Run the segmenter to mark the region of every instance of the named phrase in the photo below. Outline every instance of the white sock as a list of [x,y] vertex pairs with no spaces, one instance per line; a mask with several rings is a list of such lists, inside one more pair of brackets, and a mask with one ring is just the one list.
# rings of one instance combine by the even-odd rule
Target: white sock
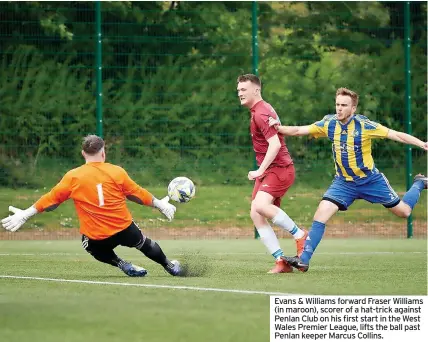
[[298,228],[294,221],[285,213],[282,209],[278,208],[278,213],[272,218],[272,222],[285,230],[286,230],[292,234],[295,239],[298,239],[303,237],[304,236],[304,232],[302,229]]
[[256,227],[259,234],[261,240],[268,250],[272,255],[275,259],[279,259],[279,257],[284,255],[282,250],[280,247],[278,239],[275,233],[270,225],[264,225],[266,226]]

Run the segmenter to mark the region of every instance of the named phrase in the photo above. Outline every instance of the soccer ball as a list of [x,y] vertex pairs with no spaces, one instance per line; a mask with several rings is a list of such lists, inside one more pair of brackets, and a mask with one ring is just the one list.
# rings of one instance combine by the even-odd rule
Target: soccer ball
[[195,187],[193,182],[189,178],[185,177],[176,177],[169,183],[168,188],[168,195],[170,199],[176,202],[185,203],[191,200],[195,195]]

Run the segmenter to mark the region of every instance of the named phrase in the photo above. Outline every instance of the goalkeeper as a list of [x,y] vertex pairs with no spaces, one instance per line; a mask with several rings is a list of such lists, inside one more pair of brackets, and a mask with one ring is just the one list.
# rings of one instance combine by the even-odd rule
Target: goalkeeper
[[174,276],[180,275],[180,266],[177,260],[169,261],[158,244],[144,235],[133,221],[126,204],[127,199],[142,205],[155,207],[171,221],[177,209],[165,199],[161,200],[157,199],[149,192],[134,182],[123,168],[105,162],[105,144],[102,138],[95,135],[88,135],[83,139],[82,148],[82,155],[87,163],[66,173],[61,181],[29,208],[24,210],[10,206],[9,210],[15,214],[5,218],[0,222],[7,231],[16,232],[29,218],[41,212],[54,210],[63,202],[71,198],[74,202],[80,224],[80,232],[82,236],[82,247],[98,261],[109,264],[120,269],[130,277],[141,277],[146,275],[147,271],[143,268],[132,264],[122,259],[115,254],[114,249],[119,245],[137,249],[150,259],[163,266],[168,273]]

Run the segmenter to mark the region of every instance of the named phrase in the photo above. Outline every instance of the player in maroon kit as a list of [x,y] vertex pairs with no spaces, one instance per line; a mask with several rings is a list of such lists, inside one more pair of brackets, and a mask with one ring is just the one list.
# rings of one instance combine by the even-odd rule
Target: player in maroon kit
[[238,76],[237,83],[237,91],[241,105],[250,109],[251,117],[250,128],[254,150],[256,154],[258,169],[248,173],[248,180],[256,180],[252,194],[251,217],[263,243],[276,260],[276,266],[268,273],[283,273],[292,272],[292,268],[281,257],[283,253],[276,235],[268,221],[269,220],[292,234],[296,241],[298,257],[302,252],[307,234],[305,230],[298,228],[294,222],[280,207],[281,199],[294,182],[295,176],[295,171],[292,159],[285,144],[283,135],[278,133],[275,128],[269,126],[269,117],[279,120],[278,116],[272,106],[263,100],[261,94],[261,81],[256,75],[250,74]]

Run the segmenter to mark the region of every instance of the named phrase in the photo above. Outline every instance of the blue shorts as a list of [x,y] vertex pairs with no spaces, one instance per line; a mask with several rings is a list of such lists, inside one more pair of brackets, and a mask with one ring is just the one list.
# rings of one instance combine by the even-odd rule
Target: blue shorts
[[399,204],[400,198],[392,188],[387,179],[382,173],[375,173],[362,180],[357,182],[351,181],[346,181],[338,177],[335,178],[330,186],[323,196],[323,200],[327,200],[337,205],[341,211],[345,211],[356,199],[363,199],[371,203],[379,203],[388,208],[392,208]]

